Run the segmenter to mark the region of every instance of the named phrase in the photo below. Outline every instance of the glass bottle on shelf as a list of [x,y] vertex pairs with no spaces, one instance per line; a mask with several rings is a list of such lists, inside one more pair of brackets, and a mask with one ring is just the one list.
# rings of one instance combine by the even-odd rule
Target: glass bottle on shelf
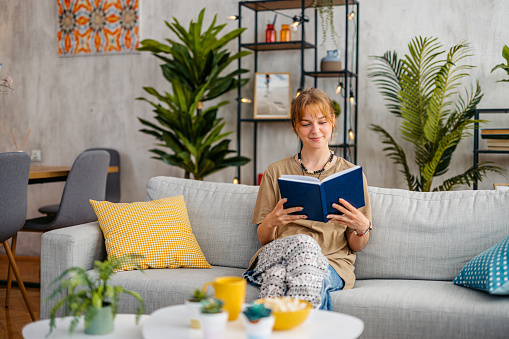
[[266,34],[266,42],[276,42],[276,32],[274,28],[274,25],[269,23],[268,25],[267,23]]
[[291,32],[288,24],[282,24],[282,28],[280,32],[280,41],[283,42],[287,41],[291,41]]

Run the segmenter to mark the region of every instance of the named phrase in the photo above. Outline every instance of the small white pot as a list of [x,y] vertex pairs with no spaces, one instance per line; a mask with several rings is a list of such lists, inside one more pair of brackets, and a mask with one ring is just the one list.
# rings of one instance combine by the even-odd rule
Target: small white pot
[[247,338],[250,339],[266,339],[270,338],[274,324],[275,320],[274,316],[271,315],[268,317],[261,318],[258,322],[252,323],[243,313],[242,316],[246,332]]
[[195,329],[199,329],[201,328],[201,324],[199,319],[199,315],[201,306],[201,303],[199,302],[190,301],[186,300],[185,303],[189,315],[190,321],[190,327]]
[[218,339],[223,337],[223,336],[228,318],[228,313],[226,310],[222,310],[222,312],[218,313],[205,313],[199,312],[199,318],[203,331],[203,339]]

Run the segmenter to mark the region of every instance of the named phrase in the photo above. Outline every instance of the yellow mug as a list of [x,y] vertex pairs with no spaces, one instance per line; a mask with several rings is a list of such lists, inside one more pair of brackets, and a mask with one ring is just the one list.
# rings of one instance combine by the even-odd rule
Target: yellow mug
[[226,276],[217,278],[212,282],[206,282],[203,286],[204,292],[210,284],[214,289],[216,299],[221,299],[224,303],[223,308],[228,311],[229,316],[227,320],[231,321],[236,320],[242,309],[243,304],[245,303],[246,287],[246,280],[240,277],[232,277]]

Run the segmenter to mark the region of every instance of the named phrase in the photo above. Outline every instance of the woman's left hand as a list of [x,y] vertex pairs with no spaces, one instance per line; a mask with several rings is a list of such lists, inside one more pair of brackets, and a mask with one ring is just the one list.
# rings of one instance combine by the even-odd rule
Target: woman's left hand
[[369,226],[369,221],[367,217],[357,209],[344,199],[339,199],[340,204],[334,203],[332,206],[343,214],[341,215],[331,214],[326,217],[330,220],[327,222],[338,223],[343,224],[354,230],[359,234],[364,234],[368,230]]

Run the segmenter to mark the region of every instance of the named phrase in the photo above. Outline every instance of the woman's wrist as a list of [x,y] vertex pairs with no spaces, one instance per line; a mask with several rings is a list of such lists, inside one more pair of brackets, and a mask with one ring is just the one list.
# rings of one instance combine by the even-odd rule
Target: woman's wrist
[[354,230],[355,235],[359,237],[361,237],[368,233],[372,230],[372,226],[371,221],[369,221],[368,228],[364,231],[358,230],[360,231]]

